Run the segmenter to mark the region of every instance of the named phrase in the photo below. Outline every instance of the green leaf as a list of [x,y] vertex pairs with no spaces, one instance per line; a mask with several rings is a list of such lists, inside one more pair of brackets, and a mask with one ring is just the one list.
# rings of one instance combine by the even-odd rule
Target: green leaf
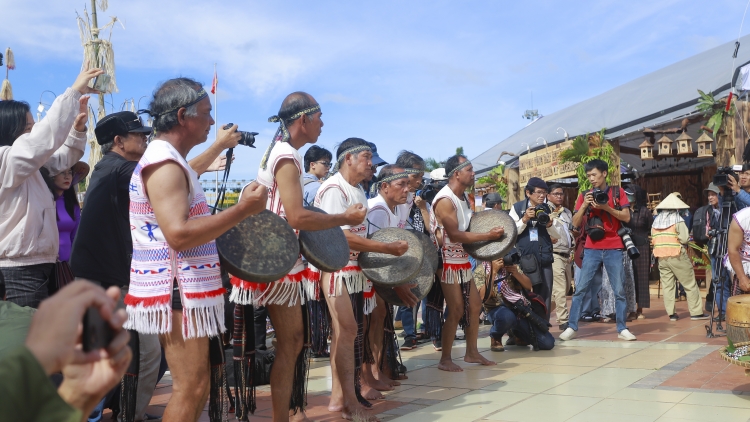
[[727,337],[728,343],[728,347],[726,348],[726,352],[728,353],[732,353],[736,352],[736,348],[734,345],[734,344],[731,339]]
[[721,125],[721,117],[722,119],[721,113],[717,113],[712,116],[708,121],[706,125],[707,127],[711,128],[714,137],[715,137]]
[[737,359],[740,361],[750,361],[750,356],[744,355],[746,356],[741,356]]

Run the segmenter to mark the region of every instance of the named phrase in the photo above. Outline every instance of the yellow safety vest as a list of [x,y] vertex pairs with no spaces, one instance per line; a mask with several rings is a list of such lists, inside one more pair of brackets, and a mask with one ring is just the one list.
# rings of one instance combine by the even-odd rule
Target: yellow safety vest
[[679,241],[676,228],[676,224],[665,229],[660,229],[652,228],[653,255],[656,257],[675,257],[680,255],[682,246]]

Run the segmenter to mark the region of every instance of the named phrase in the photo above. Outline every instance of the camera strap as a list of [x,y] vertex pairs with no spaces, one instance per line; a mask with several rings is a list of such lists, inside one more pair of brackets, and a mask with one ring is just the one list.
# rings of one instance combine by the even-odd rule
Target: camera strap
[[229,148],[226,153],[226,163],[224,173],[221,184],[218,189],[216,193],[216,201],[211,213],[214,214],[218,211],[221,211],[224,205],[224,202],[226,190],[226,186],[231,166],[233,154],[233,148]]

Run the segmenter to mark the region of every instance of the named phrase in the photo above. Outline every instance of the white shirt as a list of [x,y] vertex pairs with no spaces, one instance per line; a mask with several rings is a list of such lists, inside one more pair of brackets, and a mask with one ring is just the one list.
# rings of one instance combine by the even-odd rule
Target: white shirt
[[380,193],[377,196],[368,200],[368,210],[367,219],[369,227],[368,234],[371,234],[383,228],[390,227],[405,228],[409,214],[410,206],[408,203],[395,206],[395,213],[391,210],[386,201]]
[[[346,181],[340,173],[336,173],[322,184],[317,193],[314,202],[315,206],[330,214],[339,214],[343,213],[351,206],[358,203],[363,205],[367,210],[368,202],[365,193],[361,186],[353,186]],[[348,225],[340,226],[344,230],[348,230],[352,233],[365,238],[367,234],[367,219],[359,225],[353,227]],[[359,252],[350,249],[350,265],[355,265],[359,255]]]

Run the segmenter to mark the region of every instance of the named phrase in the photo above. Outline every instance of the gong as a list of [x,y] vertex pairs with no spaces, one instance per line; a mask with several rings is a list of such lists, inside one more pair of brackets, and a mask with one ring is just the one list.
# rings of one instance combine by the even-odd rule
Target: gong
[[[349,260],[350,249],[344,233],[342,229],[338,227],[333,227],[328,229],[315,231],[301,230],[299,233],[299,241],[301,253],[312,265],[321,270],[327,272],[334,272],[339,270],[346,266]],[[306,209],[312,211],[327,214],[326,212],[318,208],[311,206],[307,206]]]
[[[411,288],[411,291],[417,298],[419,302],[426,297],[433,285],[435,274],[439,263],[438,252],[429,236],[421,232],[408,230],[418,237],[421,243],[424,253],[424,258],[420,269],[416,277],[404,284],[410,284],[417,283],[416,287]],[[406,306],[391,287],[378,284],[373,284],[378,295],[391,305],[402,306]]]
[[281,279],[292,270],[299,257],[299,242],[294,231],[284,219],[268,210],[264,210],[259,213],[246,218],[216,239],[216,245],[222,266],[231,274],[246,281],[267,283]]
[[372,252],[360,252],[358,262],[365,276],[375,284],[381,284],[391,287],[404,284],[415,277],[420,270],[424,256],[424,251],[420,239],[413,233],[404,229],[390,227],[381,229],[367,237],[381,243],[389,243],[397,241],[406,241],[409,249],[401,256]]
[[493,261],[506,255],[512,248],[516,240],[517,232],[517,228],[515,222],[506,211],[494,210],[486,210],[480,212],[474,213],[469,223],[467,231],[473,233],[487,233],[492,229],[496,227],[503,227],[505,232],[501,238],[496,240],[477,242],[463,245],[464,250],[471,256],[476,259],[484,261]]

